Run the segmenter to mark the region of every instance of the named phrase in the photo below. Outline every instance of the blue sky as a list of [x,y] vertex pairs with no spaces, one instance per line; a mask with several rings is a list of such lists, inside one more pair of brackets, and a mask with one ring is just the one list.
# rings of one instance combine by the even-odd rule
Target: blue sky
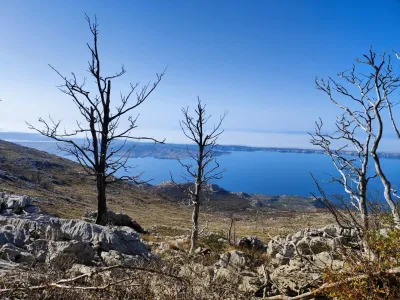
[[[54,87],[61,82],[55,73],[48,67],[49,62],[66,75],[73,71],[81,78],[85,76],[89,54],[85,44],[92,41],[84,16],[85,12],[90,15],[97,14],[100,26],[100,49],[105,72],[114,73],[123,63],[128,73],[113,86],[116,97],[127,89],[129,82],[149,82],[168,65],[166,75],[157,90],[140,109],[138,134],[145,134],[172,142],[186,142],[179,128],[180,110],[182,106],[195,105],[197,95],[206,103],[210,113],[215,117],[225,110],[230,110],[224,125],[226,132],[221,138],[221,143],[266,146],[307,147],[309,139],[305,133],[312,130],[315,119],[322,116],[328,125],[338,112],[323,94],[315,89],[314,76],[331,76],[351,66],[353,58],[367,51],[372,44],[377,52],[400,48],[400,0],[335,0],[193,1],[138,1],[0,1],[0,84],[1,114],[0,127],[2,131],[28,131],[25,121],[35,123],[37,117],[51,114],[53,118],[63,120],[65,127],[70,128],[79,116],[71,101]],[[385,148],[397,147],[394,141],[388,141]]]

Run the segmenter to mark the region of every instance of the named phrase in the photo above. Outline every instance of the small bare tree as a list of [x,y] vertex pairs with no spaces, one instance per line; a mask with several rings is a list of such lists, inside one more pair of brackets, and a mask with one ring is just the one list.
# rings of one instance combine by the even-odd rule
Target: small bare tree
[[[373,177],[378,176],[384,188],[383,196],[391,211],[396,226],[400,228],[400,216],[398,208],[393,198],[394,192],[391,183],[382,169],[378,150],[383,134],[383,122],[381,114],[383,110],[387,109],[394,128],[398,134],[391,110],[393,103],[389,97],[399,86],[400,78],[393,71],[390,55],[378,55],[371,49],[368,54],[364,54],[362,59],[355,59],[358,67],[366,66],[366,72],[357,71],[354,64],[351,71],[339,73],[339,77],[350,86],[346,87],[331,78],[327,82],[316,79],[317,88],[326,93],[331,101],[339,108],[344,111],[342,117],[337,120],[336,125],[338,136],[321,134],[322,122],[317,123],[316,133],[313,137],[311,142],[322,147],[331,158],[342,177],[341,182],[352,200],[357,200],[364,226],[368,229],[366,203],[366,193],[368,181]],[[346,140],[355,147],[355,151],[358,162],[344,153],[347,146],[334,151],[330,150],[332,140]],[[370,155],[374,164],[375,174],[369,178],[366,174]],[[348,105],[343,105],[336,99],[341,96],[352,102]],[[356,191],[350,188],[347,182],[356,184]]]
[[[206,184],[211,180],[221,179],[223,171],[218,171],[219,165],[216,159],[215,146],[216,148],[218,137],[224,132],[220,128],[224,119],[228,113],[226,112],[221,116],[219,122],[207,133],[206,125],[211,116],[206,114],[205,107],[198,97],[198,103],[194,118],[189,113],[189,108],[181,108],[184,118],[180,123],[182,131],[187,138],[197,146],[197,154],[193,154],[188,148],[188,154],[192,161],[194,161],[195,165],[184,163],[180,158],[176,158],[184,170],[181,176],[187,182],[194,182],[194,186],[189,187],[186,191],[189,196],[191,204],[194,206],[192,216],[192,228],[190,254],[197,248],[199,228],[198,221],[201,201],[202,193]],[[177,185],[173,178],[171,173],[171,180]]]
[[[93,38],[93,45],[87,44],[91,56],[88,71],[95,83],[95,96],[85,86],[86,78],[80,84],[73,72],[70,80],[54,68],[50,66],[63,80],[63,84],[59,86],[60,91],[69,96],[85,120],[84,124],[77,121],[77,128],[71,131],[60,130],[60,121],[55,121],[50,117],[49,122],[40,117],[39,122],[43,124],[44,128],[40,129],[28,123],[29,128],[36,131],[45,136],[60,142],[66,146],[59,146],[60,149],[74,156],[88,174],[96,180],[98,200],[97,224],[105,225],[107,221],[106,185],[123,180],[138,180],[139,175],[116,177],[116,173],[120,170],[128,171],[128,161],[132,147],[125,144],[130,140],[144,140],[159,141],[148,137],[136,137],[131,134],[132,130],[136,128],[137,117],[133,117],[129,114],[145,101],[158,85],[165,73],[157,74],[157,80],[152,84],[147,84],[139,89],[139,84],[131,84],[129,92],[125,95],[120,95],[119,101],[113,100],[111,92],[111,84],[113,80],[123,76],[126,72],[123,66],[120,72],[110,76],[104,76],[101,72],[101,63],[98,46],[98,25],[96,17],[93,23],[86,14],[86,18]],[[120,122],[123,117],[127,118],[128,124],[126,128],[120,129]],[[76,138],[81,134],[87,137],[80,144]]]

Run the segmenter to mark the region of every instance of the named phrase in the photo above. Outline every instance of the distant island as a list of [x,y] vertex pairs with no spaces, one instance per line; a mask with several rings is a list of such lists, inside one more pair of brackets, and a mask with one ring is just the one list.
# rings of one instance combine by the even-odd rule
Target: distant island
[[[272,152],[289,153],[317,154],[324,154],[324,151],[318,149],[296,148],[290,148],[268,147],[256,147],[250,146],[228,145],[218,145],[217,149],[224,152],[243,151],[251,152],[258,151]],[[394,159],[400,159],[400,152],[379,152],[379,156],[383,158]],[[357,153],[354,151],[341,151],[341,153],[348,155],[354,155]]]
[[[157,144],[146,142],[133,143],[131,142],[124,147],[124,151],[130,151],[130,156],[133,158],[138,158],[151,157],[159,159],[175,159],[178,157],[181,159],[185,159],[189,158],[191,154],[195,156],[196,148],[194,145],[178,144],[164,143],[166,144]],[[53,154],[62,155],[55,142],[38,134],[14,132],[0,132],[0,139],[16,143],[21,145],[30,147]],[[325,154],[322,150],[318,149],[267,147],[259,147],[239,145],[217,145],[215,154],[216,156],[227,155],[235,151],[252,152],[260,151],[269,152],[290,153],[311,154]],[[380,157],[390,159],[400,159],[400,152],[379,152]],[[357,153],[353,151],[342,151],[342,153],[349,155],[354,155]],[[76,139],[77,141],[82,143],[84,139]]]

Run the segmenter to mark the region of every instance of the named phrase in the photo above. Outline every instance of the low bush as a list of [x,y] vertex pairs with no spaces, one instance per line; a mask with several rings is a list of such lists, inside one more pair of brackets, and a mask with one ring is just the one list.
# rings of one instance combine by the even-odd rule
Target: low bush
[[325,283],[333,285],[329,290],[330,296],[340,299],[352,300],[365,299],[382,299],[395,300],[400,299],[400,253],[399,249],[400,241],[400,229],[391,229],[383,234],[377,230],[372,230],[367,232],[364,237],[364,253],[351,248],[341,248],[341,256],[345,263],[344,269],[340,271],[326,270],[324,276]]

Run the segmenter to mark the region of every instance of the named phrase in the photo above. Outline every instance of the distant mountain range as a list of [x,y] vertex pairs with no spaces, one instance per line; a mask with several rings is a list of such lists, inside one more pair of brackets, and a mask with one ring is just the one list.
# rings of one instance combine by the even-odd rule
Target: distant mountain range
[[[197,148],[193,145],[177,144],[157,144],[145,142],[141,142],[139,143],[128,143],[126,147],[121,151],[130,151],[133,158],[146,157],[152,157],[160,159],[174,159],[178,157],[182,159],[190,157],[189,152],[192,154],[196,153]],[[26,146],[34,148],[54,154],[63,155],[57,148],[57,143],[53,140],[34,133],[6,132],[0,132],[0,139],[17,143]],[[219,145],[215,148],[217,156],[229,154],[234,151],[246,151],[250,152],[259,151],[271,152],[290,153],[317,154],[323,154],[323,151],[318,149],[290,148],[268,147],[258,147],[235,145]],[[383,158],[394,159],[400,159],[400,153],[394,152],[382,152],[378,155]],[[343,151],[344,154],[351,155],[355,155],[355,152],[351,151]],[[78,141],[82,142],[82,139],[75,139]],[[136,147],[132,148],[133,144]]]

